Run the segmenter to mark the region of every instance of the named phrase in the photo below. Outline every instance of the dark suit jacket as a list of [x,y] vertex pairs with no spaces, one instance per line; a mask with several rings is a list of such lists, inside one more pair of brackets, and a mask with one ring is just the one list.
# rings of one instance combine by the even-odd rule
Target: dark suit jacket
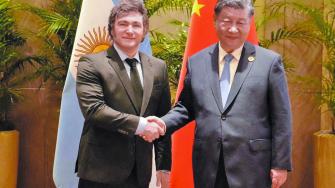
[[[76,90],[80,106],[85,119],[83,130],[80,142],[77,164],[78,176],[84,179],[107,184],[117,184],[124,181],[130,175],[135,163],[136,165],[138,180],[141,185],[145,185],[149,183],[151,177],[152,161],[152,143],[148,143],[138,136],[134,135],[139,122],[139,118],[136,114],[136,108],[134,104],[134,93],[132,89],[130,81],[123,63],[115,49],[111,47],[107,51],[82,57],[79,62],[78,69]],[[150,57],[140,52],[144,80],[143,99],[140,116],[145,117],[150,115],[161,116],[167,113],[171,106],[170,101],[169,85],[166,66],[164,62],[153,57]],[[162,169],[169,170],[171,163],[170,137],[166,136],[154,142],[155,147],[156,161],[157,169]]]
[[218,72],[218,44],[213,45],[201,51],[190,58],[188,64],[188,69],[180,99],[173,109],[163,118],[170,133],[180,128],[188,122],[195,119],[196,124],[193,151],[193,168],[195,188],[210,188],[214,186],[219,161],[220,149],[222,148],[226,174],[228,182],[231,188],[261,188],[270,187],[270,168],[291,169],[291,112],[286,79],[280,56],[273,52],[246,42],[243,48],[242,53],[226,104],[222,106]]

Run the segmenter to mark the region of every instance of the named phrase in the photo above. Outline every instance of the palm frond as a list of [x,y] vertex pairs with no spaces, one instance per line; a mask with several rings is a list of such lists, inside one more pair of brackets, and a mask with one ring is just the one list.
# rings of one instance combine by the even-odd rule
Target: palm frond
[[171,19],[168,23],[174,26],[181,27],[189,27],[189,23],[187,22],[181,21],[177,19]]
[[265,27],[268,23],[278,21],[282,19],[286,15],[283,13],[279,13],[269,16],[265,16],[257,20],[256,21],[255,26],[256,24],[256,29],[257,31],[262,28]]
[[3,108],[0,108],[0,112],[3,113],[8,112],[8,109],[9,111],[11,105],[16,102],[22,99],[23,99],[23,97],[21,91],[18,89],[10,87],[0,87],[0,106]]
[[288,73],[293,73],[296,67],[296,66],[293,60],[289,57],[285,55],[283,55],[282,60],[284,67],[284,68],[287,74]]
[[[18,53],[12,50],[4,49],[6,50],[1,49],[0,47],[0,50],[4,50],[2,51],[0,53],[0,65],[3,69],[8,67],[8,66],[11,62],[11,60],[18,56]],[[0,69],[1,71],[1,67]]]
[[186,46],[187,32],[187,27],[183,27],[184,24],[178,23],[181,25],[179,31],[177,35],[168,34],[164,34],[160,32],[156,31],[151,31],[151,38],[152,50],[154,55],[159,58],[164,59],[167,64],[169,77],[171,83],[173,87],[177,87],[179,77],[179,73],[183,59],[183,54]]
[[29,11],[35,14],[41,18],[44,22],[43,26],[40,33],[45,36],[51,36],[55,34],[61,30],[63,30],[67,32],[71,29],[73,24],[73,20],[70,19],[72,18],[67,17],[56,12],[50,11],[46,9],[34,7],[30,5],[21,6],[24,7],[22,8]]
[[42,66],[47,64],[48,63],[48,59],[46,57],[40,56],[28,56],[21,58],[14,61],[8,66],[7,67],[2,79],[0,80],[3,81],[8,81],[13,75],[19,71],[24,69],[27,65],[29,65],[33,66],[38,65]]
[[268,48],[272,45],[278,43],[279,41],[286,40],[290,41],[295,44],[297,44],[297,42],[303,42],[307,44],[315,44],[320,42],[314,33],[309,30],[306,27],[294,26],[290,28],[285,27],[277,29],[277,30],[271,32],[271,35],[269,39],[264,39],[260,41],[260,45],[266,48]]
[[44,53],[48,58],[49,62],[41,67],[39,67],[35,74],[31,75],[31,79],[40,76],[41,76],[44,81],[50,79],[56,83],[63,85],[65,80],[71,56],[73,46],[80,13],[81,8],[82,0],[69,0],[65,1],[61,0],[52,0],[51,7],[47,9],[35,7],[28,5],[24,5],[22,8],[36,15],[41,18],[42,28],[38,36],[44,41],[45,47],[47,49]]
[[1,24],[0,31],[1,35],[0,36],[0,41],[1,43],[6,45],[7,46],[20,46],[24,44],[25,43],[25,39],[16,31],[14,22],[15,22],[14,18],[11,15],[12,11],[16,10],[16,6],[12,5],[9,1],[4,0],[0,0],[0,26]]
[[145,0],[144,2],[146,7],[148,11],[148,15],[149,17],[155,14],[160,12],[160,11],[164,12],[173,10],[177,10],[186,11],[189,15],[191,12],[193,4],[193,0],[175,0],[171,1],[165,0]]

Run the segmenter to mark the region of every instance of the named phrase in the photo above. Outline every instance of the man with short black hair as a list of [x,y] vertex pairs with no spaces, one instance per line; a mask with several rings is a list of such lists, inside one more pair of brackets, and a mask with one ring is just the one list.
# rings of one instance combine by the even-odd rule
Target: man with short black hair
[[179,129],[194,119],[196,123],[193,151],[193,172],[195,188],[270,188],[278,188],[286,181],[287,171],[291,171],[291,112],[286,77],[280,55],[272,51],[245,42],[250,29],[250,21],[254,11],[251,0],[218,0],[215,9],[215,27],[219,42],[200,51],[188,59],[187,72],[179,99],[173,109],[161,119],[154,117],[148,118],[150,122],[155,122],[167,128],[167,133],[171,133]]

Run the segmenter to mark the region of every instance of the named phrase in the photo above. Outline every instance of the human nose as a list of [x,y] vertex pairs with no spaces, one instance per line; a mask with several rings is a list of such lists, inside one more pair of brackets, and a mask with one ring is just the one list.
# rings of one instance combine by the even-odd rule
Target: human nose
[[126,32],[131,34],[132,33],[134,32],[134,29],[132,25],[128,25],[126,29]]
[[232,33],[237,33],[238,31],[238,30],[235,23],[233,24],[229,27],[228,31]]

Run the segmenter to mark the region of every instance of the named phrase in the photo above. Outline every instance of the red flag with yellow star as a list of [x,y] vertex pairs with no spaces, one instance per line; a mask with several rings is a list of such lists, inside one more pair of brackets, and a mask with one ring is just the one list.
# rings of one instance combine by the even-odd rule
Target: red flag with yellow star
[[[178,87],[177,92],[177,99],[184,85],[184,80],[186,73],[186,68],[187,58],[204,48],[218,41],[214,25],[214,8],[217,0],[195,0],[193,5],[191,21],[184,57],[183,65],[182,65]],[[171,182],[171,188],[190,188],[194,187],[193,181],[192,162],[192,149],[194,137],[194,131],[195,123],[191,122],[186,126],[173,134],[172,145],[172,159]],[[252,19],[249,35],[247,40],[256,45],[258,42],[254,20]]]

